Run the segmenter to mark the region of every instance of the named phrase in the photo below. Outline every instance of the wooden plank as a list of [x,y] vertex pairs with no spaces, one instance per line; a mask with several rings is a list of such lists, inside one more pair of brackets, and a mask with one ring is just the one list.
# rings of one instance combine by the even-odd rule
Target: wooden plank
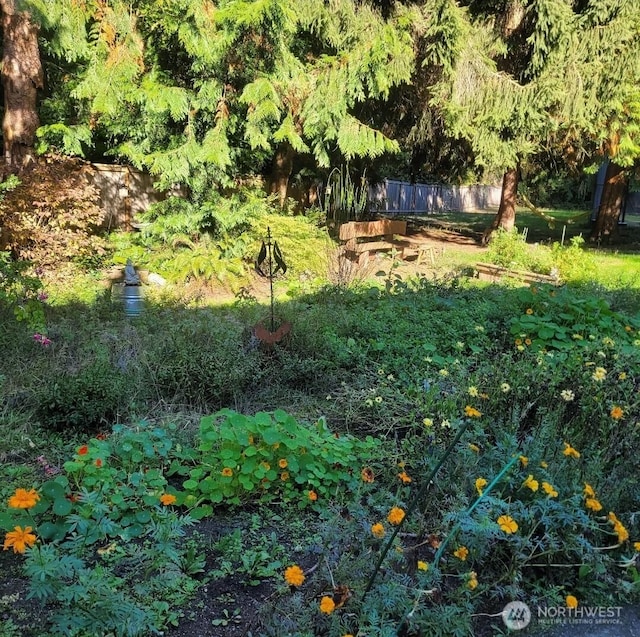
[[361,237],[371,237],[398,234],[406,234],[407,225],[407,221],[389,220],[379,220],[370,222],[351,222],[341,225],[339,237],[343,241]]
[[376,241],[372,242],[359,243],[351,246],[347,246],[347,250],[357,253],[367,252],[379,250],[389,250],[395,248],[400,251],[404,248],[401,243],[392,241]]

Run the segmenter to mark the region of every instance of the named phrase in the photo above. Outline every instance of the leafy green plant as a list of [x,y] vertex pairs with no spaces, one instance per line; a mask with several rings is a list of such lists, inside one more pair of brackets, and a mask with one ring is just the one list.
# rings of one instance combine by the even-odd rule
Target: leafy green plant
[[253,416],[246,416],[225,408],[214,415],[203,418],[200,425],[197,466],[187,470],[189,477],[183,484],[185,495],[181,501],[187,504],[198,504],[192,515],[200,518],[213,512],[212,503],[239,504],[251,498],[266,502],[277,498],[286,502],[293,501],[304,507],[342,487],[348,488],[357,478],[352,467],[364,461],[377,444],[372,437],[362,442],[351,436],[334,436],[323,419],[311,426],[301,424],[281,409],[271,413],[261,412]]

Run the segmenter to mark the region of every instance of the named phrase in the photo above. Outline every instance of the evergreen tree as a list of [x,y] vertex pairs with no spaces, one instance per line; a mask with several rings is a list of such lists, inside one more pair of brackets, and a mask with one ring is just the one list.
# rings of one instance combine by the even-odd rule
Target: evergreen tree
[[[387,96],[392,86],[409,80],[413,66],[413,50],[408,9],[386,20],[372,7],[354,0],[236,0],[168,0],[162,3],[146,0],[138,2],[91,0],[81,4],[70,0],[40,0],[60,7],[58,30],[81,34],[80,22],[87,27],[83,45],[67,40],[66,56],[79,58],[78,79],[69,94],[81,104],[74,116],[44,131],[57,136],[63,128],[69,145],[73,132],[105,141],[113,153],[157,175],[162,184],[186,183],[199,192],[209,183],[225,184],[237,174],[273,169],[273,187],[284,197],[294,154],[307,153],[321,166],[328,166],[334,157],[375,157],[398,148],[397,143],[355,116],[354,106],[369,99]],[[73,24],[65,17],[69,15],[79,16]]]

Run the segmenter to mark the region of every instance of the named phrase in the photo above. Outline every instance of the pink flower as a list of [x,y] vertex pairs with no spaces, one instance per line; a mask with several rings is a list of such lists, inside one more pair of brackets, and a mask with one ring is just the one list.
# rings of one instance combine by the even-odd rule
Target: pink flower
[[40,292],[37,297],[39,301],[44,302],[48,299],[48,294],[44,292]]

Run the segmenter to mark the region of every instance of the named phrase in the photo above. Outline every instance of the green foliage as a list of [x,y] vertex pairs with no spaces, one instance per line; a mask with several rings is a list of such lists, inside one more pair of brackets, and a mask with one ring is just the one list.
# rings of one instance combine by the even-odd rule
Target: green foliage
[[611,340],[633,350],[634,332],[640,327],[637,318],[628,317],[612,310],[606,300],[594,297],[580,298],[569,288],[558,289],[543,285],[519,290],[517,296],[521,307],[527,307],[522,315],[511,319],[510,333],[521,340],[528,339],[534,351],[551,349],[570,350],[577,347],[585,347],[594,341]]
[[358,478],[353,472],[353,466],[366,460],[376,446],[372,437],[362,442],[350,436],[334,436],[322,419],[312,426],[301,424],[283,410],[277,410],[272,414],[261,412],[252,417],[226,409],[203,419],[200,424],[197,466],[188,471],[189,478],[183,483],[187,502],[204,503],[195,515],[199,518],[212,512],[211,504],[240,504],[252,498],[265,502],[277,499],[287,502],[296,502],[301,509],[311,503],[308,493],[312,491],[319,497],[326,497],[341,487],[349,489]]
[[27,262],[14,260],[8,252],[0,252],[0,309],[11,309],[17,321],[26,323],[29,329],[40,334],[46,334],[46,321],[43,304],[46,297],[43,291],[43,286],[40,278],[30,273],[31,265]]
[[36,506],[0,512],[0,527],[8,531],[16,526],[32,528],[39,542],[28,550],[23,570],[30,582],[29,596],[52,604],[49,622],[55,632],[66,635],[109,634],[131,637],[156,633],[169,623],[175,623],[180,613],[177,606],[191,595],[197,586],[192,576],[202,570],[203,563],[194,553],[194,541],[185,541],[185,529],[192,522],[188,516],[180,516],[159,499],[169,491],[163,471],[170,458],[172,440],[166,430],[142,426],[136,429],[115,428],[112,437],[102,435],[77,449],[73,459],[64,463],[64,473],[39,485]]
[[45,428],[55,431],[61,431],[68,428],[89,432],[116,421],[121,407],[126,401],[129,389],[126,374],[113,364],[105,350],[98,347],[94,352],[85,351],[87,358],[82,362],[80,368],[74,371],[68,370],[44,384],[38,391],[36,400],[37,408],[36,413]]

